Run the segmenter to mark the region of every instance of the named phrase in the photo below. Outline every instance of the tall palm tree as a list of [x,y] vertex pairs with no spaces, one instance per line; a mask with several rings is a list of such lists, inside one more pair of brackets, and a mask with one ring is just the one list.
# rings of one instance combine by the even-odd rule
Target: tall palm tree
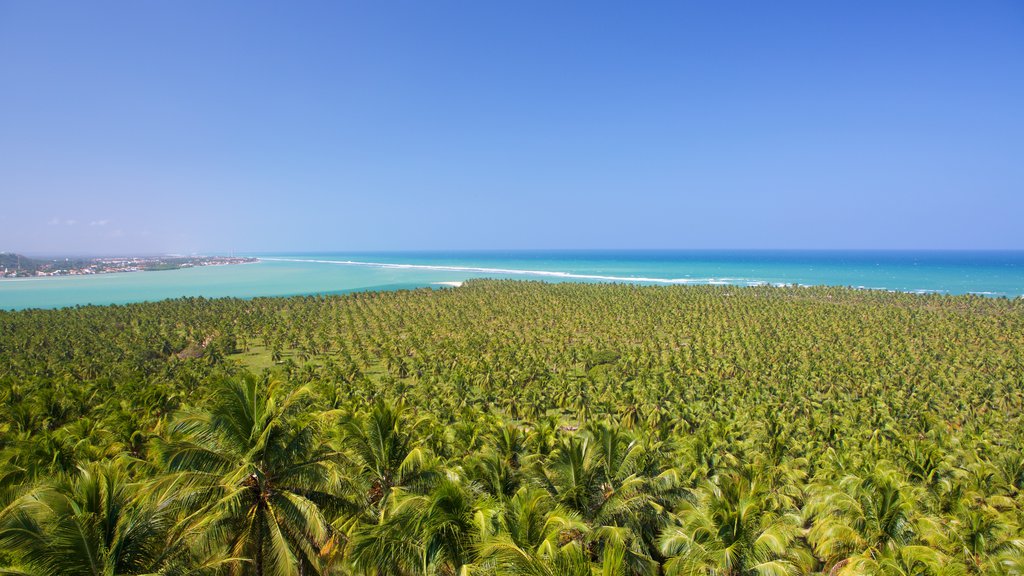
[[938,550],[920,545],[910,545],[907,546],[887,548],[874,556],[862,555],[853,558],[835,573],[839,576],[961,576],[966,572],[962,564],[953,561]]
[[994,560],[996,567],[992,572],[995,574],[1010,576],[1024,576],[1024,539],[1020,539],[1012,542],[1008,549],[998,555]]
[[415,496],[404,498],[400,497],[393,498],[390,508],[381,514],[377,523],[367,523],[350,528],[347,554],[356,573],[374,575],[411,576],[426,573],[426,553],[420,530],[420,522],[422,515],[423,500]]
[[641,538],[647,525],[654,523],[653,484],[637,472],[642,459],[642,447],[618,426],[604,423],[595,423],[582,433],[565,438],[547,461],[534,467],[537,478],[559,504],[574,512],[596,529],[591,536],[589,551],[594,558],[615,551],[617,563],[627,565],[631,573],[645,573],[653,568],[653,561]]
[[912,501],[904,495],[905,488],[893,472],[881,468],[865,476],[848,476],[839,481],[838,489],[830,485],[823,488],[808,502],[804,513],[814,520],[807,539],[814,548],[816,555],[830,565],[835,565],[857,555],[875,558],[887,549],[891,551],[910,544],[915,537]]
[[589,436],[583,435],[574,435],[563,439],[546,463],[537,462],[538,474],[554,498],[562,505],[588,519],[593,516],[605,498],[601,486],[601,465],[600,456]]
[[490,441],[475,455],[467,460],[464,466],[467,475],[489,494],[502,499],[510,498],[516,493],[523,480],[524,459],[528,465],[531,458],[526,449],[526,432],[518,425],[508,423],[488,429],[487,437]]
[[18,560],[17,571],[28,574],[112,576],[161,572],[193,573],[214,572],[228,560],[216,556],[212,550],[194,546],[195,542],[173,529],[173,508],[162,508],[147,500],[142,485],[131,482],[116,464],[84,466],[76,475],[30,491],[7,507],[0,516],[0,546]]
[[509,500],[495,517],[495,524],[484,536],[479,551],[481,569],[486,573],[544,576],[567,575],[591,576],[591,564],[584,546],[590,528],[575,513],[557,504],[547,491],[539,488],[524,486]]
[[778,576],[797,573],[793,555],[797,533],[797,523],[794,517],[780,516],[767,509],[765,493],[762,487],[744,476],[729,474],[719,477],[719,483],[708,482],[699,490],[696,504],[684,500],[676,515],[679,523],[665,530],[660,537],[661,552],[669,559],[664,563],[665,574],[671,576],[678,575],[717,574],[732,576]]
[[341,427],[342,437],[341,442],[346,460],[355,471],[348,480],[358,485],[353,489],[362,494],[362,504],[369,520],[374,521],[394,488],[425,488],[437,473],[430,453],[420,445],[422,439],[417,435],[422,423],[406,418],[404,402],[390,403],[379,399],[366,415],[345,421]]
[[168,493],[176,493],[192,510],[187,522],[202,529],[211,538],[224,540],[233,555],[251,561],[236,568],[236,572],[278,576],[314,572],[320,565],[319,553],[328,539],[329,527],[322,508],[332,506],[336,501],[338,481],[332,454],[321,444],[319,420],[303,414],[305,388],[283,393],[276,382],[266,382],[247,376],[220,382],[209,411],[180,414],[173,425],[171,439],[160,446],[161,458],[169,474],[162,488]]
[[475,560],[477,551],[475,545],[479,541],[481,527],[477,520],[478,504],[483,504],[471,488],[451,478],[445,478],[438,483],[426,499],[424,512],[421,521],[421,528],[425,545],[428,564],[437,567],[441,573],[456,574]]
[[476,490],[451,477],[445,477],[438,482],[428,494],[412,494],[399,489],[378,523],[360,526],[352,535],[352,565],[359,573],[380,575],[437,573],[454,575],[467,571],[477,557],[477,544],[487,523],[484,519],[492,517],[494,512],[487,509],[488,500],[479,498]]
[[1009,553],[1020,543],[1013,538],[1019,530],[1006,515],[1000,514],[996,508],[982,503],[977,500],[965,500],[957,506],[955,519],[952,523],[953,550],[972,572],[990,571],[997,565],[1000,554]]

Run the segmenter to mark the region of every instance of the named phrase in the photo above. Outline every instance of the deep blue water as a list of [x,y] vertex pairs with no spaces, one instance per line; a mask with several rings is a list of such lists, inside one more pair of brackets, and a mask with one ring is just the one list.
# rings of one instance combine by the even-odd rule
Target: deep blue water
[[47,308],[85,304],[125,303],[188,296],[218,297],[223,296],[248,297],[433,287],[482,277],[591,282],[631,282],[656,285],[687,284],[722,284],[745,285],[774,284],[831,285],[925,293],[961,294],[972,293],[995,297],[1024,297],[1024,251],[604,251],[377,252],[296,253],[254,254],[263,260],[255,264],[78,277],[0,280],[0,309]]

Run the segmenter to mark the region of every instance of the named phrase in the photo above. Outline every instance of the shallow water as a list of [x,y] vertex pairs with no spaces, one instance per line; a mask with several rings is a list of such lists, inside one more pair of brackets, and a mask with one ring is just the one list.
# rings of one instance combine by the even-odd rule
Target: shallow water
[[742,285],[775,284],[833,285],[905,291],[1013,297],[1024,296],[1024,251],[949,252],[917,251],[511,251],[507,252],[460,252],[252,254],[264,260],[253,264],[191,268],[172,271],[127,273],[90,276],[0,280],[0,309],[47,308],[91,304],[129,303],[187,296],[222,297],[247,297],[436,287],[473,278],[518,278],[550,281],[631,282],[660,285],[681,284],[725,284]]

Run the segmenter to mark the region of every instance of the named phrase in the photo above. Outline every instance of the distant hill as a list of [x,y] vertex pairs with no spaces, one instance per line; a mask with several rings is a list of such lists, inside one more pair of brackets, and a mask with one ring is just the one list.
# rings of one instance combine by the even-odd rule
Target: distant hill
[[0,253],[0,272],[4,269],[23,271],[33,273],[43,266],[50,263],[42,260],[35,260],[19,254],[9,253]]
[[33,259],[14,253],[0,253],[0,277],[7,278],[41,276],[87,275],[120,272],[174,270],[188,267],[245,263],[258,261],[257,259],[246,257],[202,256],[178,257],[150,256],[139,256],[84,258]]

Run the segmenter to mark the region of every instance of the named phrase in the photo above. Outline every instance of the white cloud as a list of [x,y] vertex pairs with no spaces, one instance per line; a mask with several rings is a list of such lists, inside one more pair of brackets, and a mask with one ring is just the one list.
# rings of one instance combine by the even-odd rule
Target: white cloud
[[110,221],[106,219],[101,219],[103,220],[96,220],[90,221],[89,226],[106,226]]
[[60,223],[60,218],[58,217],[54,217],[49,220],[49,225],[59,225]]
[[73,219],[69,219],[65,221],[65,223],[66,225],[71,226],[77,224],[77,220]]

